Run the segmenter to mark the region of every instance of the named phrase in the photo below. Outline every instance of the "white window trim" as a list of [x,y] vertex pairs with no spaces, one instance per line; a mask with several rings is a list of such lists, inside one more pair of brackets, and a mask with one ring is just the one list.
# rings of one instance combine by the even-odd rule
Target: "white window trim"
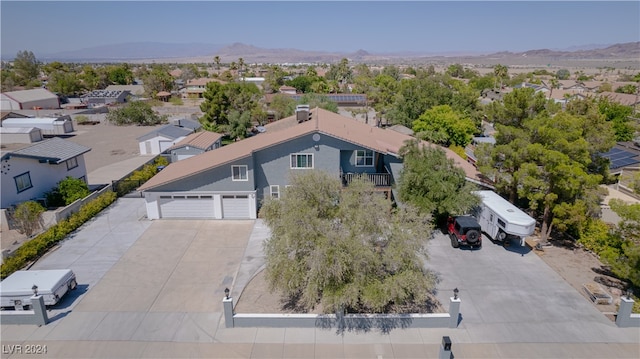
[[[232,181],[248,181],[248,166],[246,165],[233,165],[231,166],[232,172]],[[242,172],[238,172],[240,178],[236,179],[235,177],[234,170],[236,168],[244,168],[245,179],[242,179]]]
[[[67,170],[70,170],[75,168],[79,166],[78,162],[77,157],[73,157],[65,161],[67,168]],[[71,166],[70,164],[71,162]]]
[[[314,167],[314,154],[312,153],[294,153],[290,155],[290,168],[293,169],[313,169]],[[293,162],[292,160],[293,156],[300,156],[302,155],[310,157],[311,166],[307,167],[294,167]],[[298,161],[296,159],[295,163],[297,164]]]
[[[20,193],[34,187],[30,177],[30,172],[28,171],[14,177],[14,181],[16,186],[17,193]],[[22,176],[26,176],[28,178],[29,184],[29,185],[20,189],[18,183],[18,178],[24,177]]]
[[[358,167],[374,167],[374,161],[375,155],[374,151],[370,150],[356,150],[355,153],[355,166]],[[363,159],[364,164],[360,165],[358,163],[358,159]],[[371,164],[369,165],[366,164],[368,158],[372,159],[371,160]],[[359,151],[363,151],[365,153],[361,156],[359,156],[358,153]],[[367,154],[369,151],[371,154],[369,157]]]
[[[270,185],[270,197],[272,198],[279,199],[280,197],[280,186],[278,185]],[[275,197],[274,195],[275,193]]]

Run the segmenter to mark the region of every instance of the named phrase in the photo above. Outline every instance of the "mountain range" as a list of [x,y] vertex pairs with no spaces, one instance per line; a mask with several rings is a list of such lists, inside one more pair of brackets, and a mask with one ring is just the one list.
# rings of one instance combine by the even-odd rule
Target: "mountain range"
[[429,53],[408,52],[388,53],[371,53],[362,49],[352,53],[313,51],[286,48],[270,49],[239,43],[227,44],[182,43],[138,42],[99,46],[76,50],[40,55],[36,55],[40,61],[111,62],[127,61],[136,62],[213,62],[214,57],[219,56],[222,63],[236,61],[241,58],[247,63],[263,63],[336,62],[343,58],[347,58],[354,62],[379,62],[405,60],[413,61],[434,58],[467,58],[500,60],[509,59],[536,58],[585,60],[586,59],[640,59],[640,42],[636,42],[608,45],[591,45],[577,46],[564,50],[538,49],[521,52],[473,53],[467,52]]

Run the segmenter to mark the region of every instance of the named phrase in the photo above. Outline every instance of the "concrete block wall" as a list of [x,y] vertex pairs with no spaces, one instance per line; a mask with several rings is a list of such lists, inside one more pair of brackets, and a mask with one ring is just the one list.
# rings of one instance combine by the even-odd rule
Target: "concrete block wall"
[[31,296],[31,302],[32,310],[26,310],[0,311],[0,323],[3,325],[37,325],[39,326],[48,324],[49,319],[47,314],[43,296]]
[[631,313],[634,305],[634,300],[628,297],[621,297],[620,306],[616,318],[616,325],[620,327],[640,327],[640,314]]
[[225,318],[225,324],[226,328],[239,327],[304,328],[341,328],[346,329],[397,328],[457,328],[461,302],[459,298],[450,298],[450,308],[448,313],[421,314],[417,313],[409,314],[293,314],[233,313],[233,298],[224,298],[223,303]]

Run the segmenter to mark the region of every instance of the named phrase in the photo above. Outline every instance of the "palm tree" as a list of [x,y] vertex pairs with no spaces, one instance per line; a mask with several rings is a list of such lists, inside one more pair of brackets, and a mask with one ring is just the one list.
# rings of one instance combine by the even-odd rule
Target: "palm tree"
[[214,59],[214,61],[216,65],[217,70],[219,71],[220,69],[220,58],[219,56],[215,56]]
[[508,70],[507,66],[499,64],[498,64],[494,66],[494,74],[500,81],[500,90],[502,87],[502,81],[508,74]]

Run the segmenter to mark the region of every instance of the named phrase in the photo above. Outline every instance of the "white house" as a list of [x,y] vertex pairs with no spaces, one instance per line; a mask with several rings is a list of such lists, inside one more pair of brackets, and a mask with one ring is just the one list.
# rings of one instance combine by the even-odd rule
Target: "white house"
[[50,139],[35,143],[15,150],[3,151],[0,161],[1,165],[1,204],[0,208],[7,208],[25,201],[40,199],[47,192],[56,186],[58,182],[69,176],[86,180],[86,168],[83,154],[91,150],[91,148],[55,137]]
[[176,144],[194,131],[189,128],[176,126],[169,124],[156,129],[142,136],[138,137],[140,153],[142,155],[160,154],[167,150],[172,146]]

